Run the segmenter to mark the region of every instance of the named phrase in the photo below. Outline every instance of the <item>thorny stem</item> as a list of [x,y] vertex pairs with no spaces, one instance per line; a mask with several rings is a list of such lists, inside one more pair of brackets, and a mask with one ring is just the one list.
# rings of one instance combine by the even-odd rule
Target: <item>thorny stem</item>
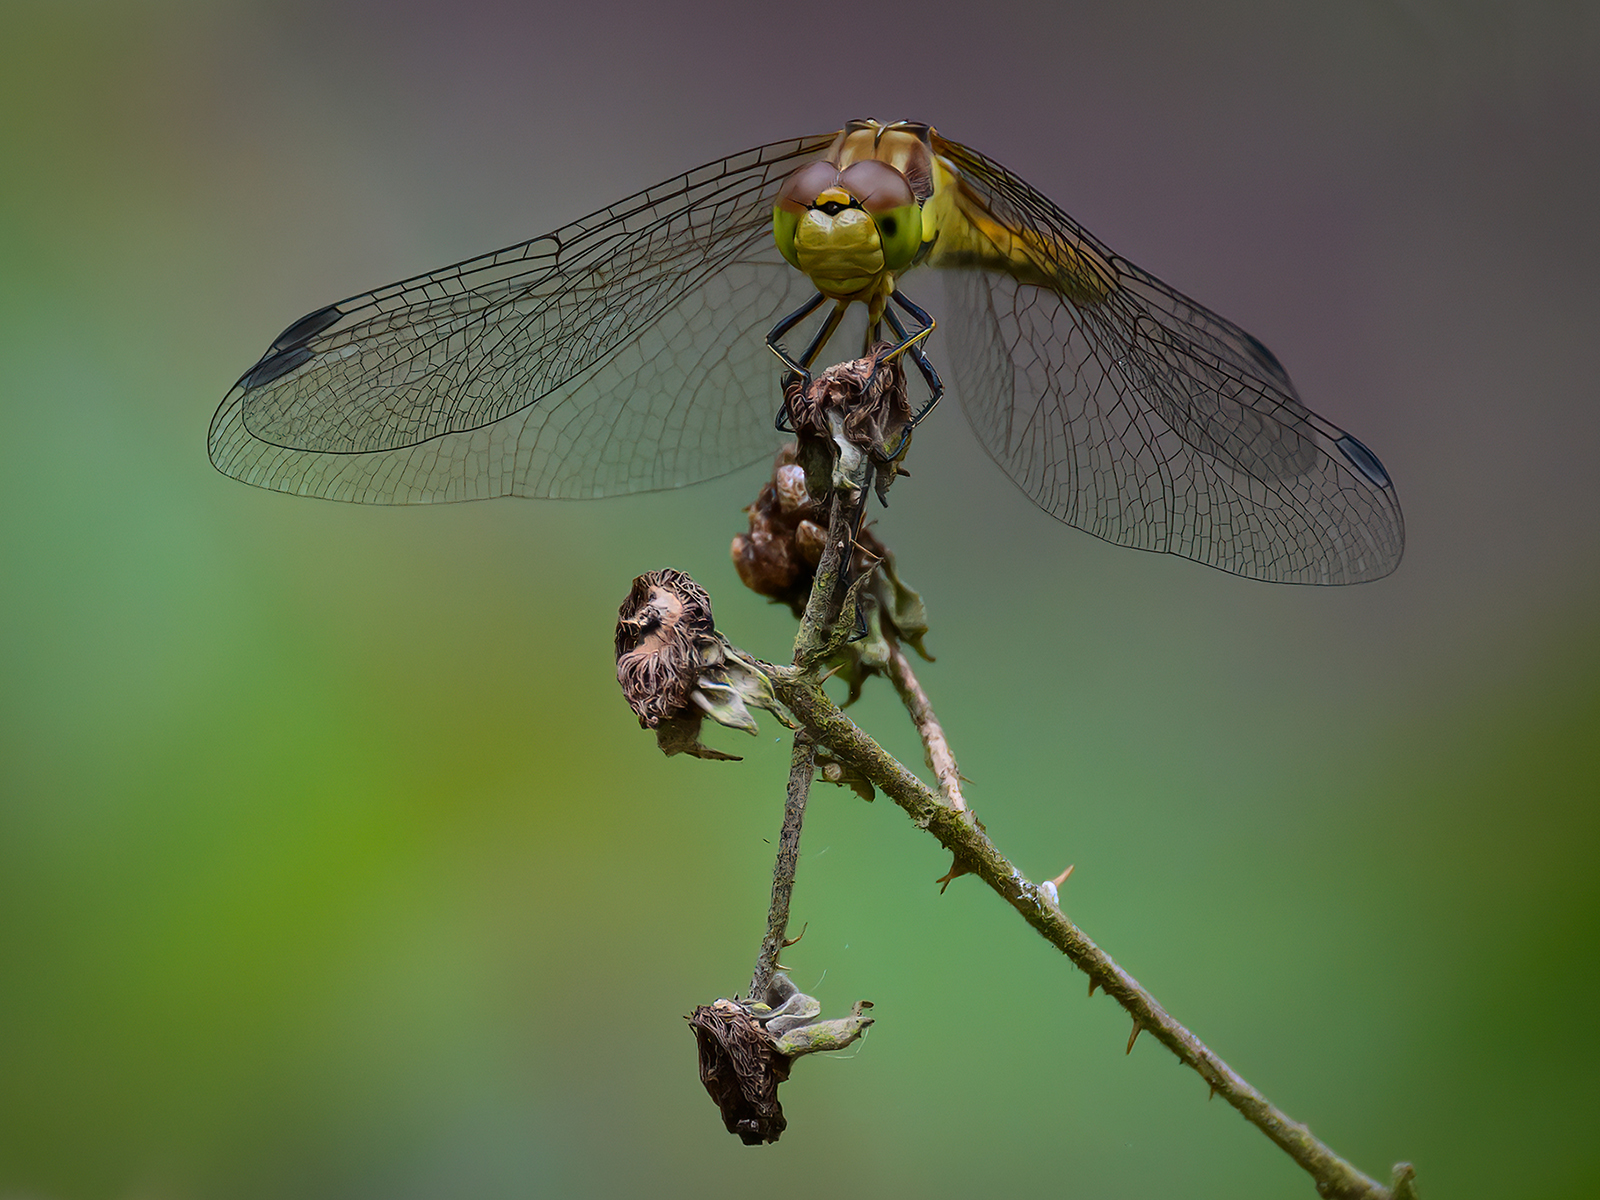
[[765,1002],[774,974],[779,968],[778,957],[786,943],[786,932],[798,858],[804,814],[815,769],[816,746],[808,731],[803,728],[795,732],[785,808],[773,878],[766,934],[759,951],[747,998],[750,1003]]
[[835,757],[855,769],[892,798],[919,827],[932,833],[962,866],[980,878],[1130,1014],[1137,1028],[1148,1031],[1313,1177],[1319,1196],[1335,1200],[1415,1200],[1414,1173],[1409,1164],[1396,1164],[1392,1190],[1366,1176],[1271,1103],[1174,1018],[1141,985],[1077,927],[998,850],[971,813],[950,805],[851,721],[826,697],[814,676],[804,668],[766,667],[777,693],[807,731]]
[[[750,1003],[764,1002],[778,965],[778,957],[786,942],[787,925],[796,872],[804,813],[815,771],[816,741],[804,727],[795,732],[784,816],[774,868],[766,934],[760,947],[747,998]],[[816,661],[825,642],[835,597],[844,576],[843,565],[848,563],[851,537],[848,507],[837,495],[832,502],[828,537],[796,639],[793,661],[802,670]]]

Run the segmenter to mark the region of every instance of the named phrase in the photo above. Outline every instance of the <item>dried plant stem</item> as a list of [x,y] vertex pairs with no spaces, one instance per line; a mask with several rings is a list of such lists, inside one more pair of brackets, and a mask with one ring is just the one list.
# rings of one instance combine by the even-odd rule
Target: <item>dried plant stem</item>
[[[760,948],[747,997],[750,1003],[764,1002],[778,965],[778,957],[785,944],[790,906],[797,869],[804,813],[815,771],[816,742],[807,729],[801,728],[795,732],[785,807],[774,870],[766,933]],[[798,665],[816,663],[827,640],[827,629],[835,612],[835,600],[843,581],[843,565],[848,562],[851,537],[848,507],[836,496],[832,502],[828,537],[796,639],[793,661]]]
[[960,772],[941,725],[903,650],[892,636],[889,640],[889,677],[913,721],[923,742],[926,760],[933,773],[944,800],[951,808],[960,811],[966,808],[962,794]]
[[797,668],[808,670],[814,667],[823,654],[833,620],[837,617],[839,596],[851,554],[853,535],[850,506],[836,493],[831,502],[827,541],[820,559],[797,634],[793,660]]
[[980,878],[1131,1015],[1137,1030],[1148,1031],[1314,1178],[1319,1195],[1340,1200],[1406,1200],[1416,1194],[1410,1165],[1396,1165],[1393,1189],[1382,1186],[1352,1166],[1270,1102],[1160,1006],[1153,996],[1082,932],[998,850],[970,812],[959,810],[945,801],[850,720],[826,697],[814,672],[803,667],[772,667],[768,668],[777,694],[815,739],[835,757],[855,769],[893,799],[920,828],[930,831],[963,867]]
[[804,814],[815,769],[816,747],[808,731],[803,728],[795,732],[784,814],[774,871],[766,934],[759,951],[747,998],[750,1003],[765,1002],[774,975],[779,968],[778,957],[785,945],[790,906],[797,866]]

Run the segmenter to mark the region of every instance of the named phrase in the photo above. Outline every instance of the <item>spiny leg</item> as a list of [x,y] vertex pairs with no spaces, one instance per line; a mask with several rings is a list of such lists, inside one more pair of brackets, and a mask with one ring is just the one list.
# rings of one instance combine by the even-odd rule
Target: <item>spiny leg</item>
[[800,361],[804,369],[808,369],[822,349],[830,339],[841,323],[848,307],[848,301],[837,301],[834,310],[825,321],[802,355]]
[[886,306],[885,315],[897,335],[902,340],[901,349],[909,349],[916,365],[930,388],[930,400],[911,418],[911,427],[915,427],[934,409],[943,393],[943,384],[924,350],[923,342],[936,326],[934,318],[897,291],[890,294],[890,299],[902,307],[924,327],[915,335],[909,335],[891,309]]
[[[788,374],[798,378],[803,389],[808,389],[812,380],[809,367],[842,321],[847,305],[846,301],[836,301],[834,310],[823,323],[798,360],[792,359],[779,340],[819,307],[826,298],[819,291],[802,306],[780,320],[769,333],[766,340],[768,347],[780,360],[788,370]],[[787,405],[781,406],[773,425],[780,432],[790,433],[794,431],[787,423]]]
[[926,404],[910,419],[895,450],[888,456],[891,461],[899,458],[914,429],[936,406],[943,393],[942,382],[925,352],[922,343],[937,325],[932,316],[896,292],[889,295],[923,325],[915,334],[909,334],[890,307],[885,306],[884,314],[901,343],[883,358],[886,362],[896,354],[909,350],[911,356],[930,389],[930,397]]

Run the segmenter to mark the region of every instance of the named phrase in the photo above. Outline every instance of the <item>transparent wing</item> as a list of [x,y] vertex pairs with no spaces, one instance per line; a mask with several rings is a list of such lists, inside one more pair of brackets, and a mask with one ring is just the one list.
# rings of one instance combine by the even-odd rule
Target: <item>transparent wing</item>
[[210,456],[220,470],[246,482],[286,492],[374,503],[414,503],[511,495],[579,498],[676,487],[725,473],[772,453],[779,393],[761,334],[813,291],[809,283],[777,254],[770,229],[775,194],[790,171],[828,147],[832,133],[768,145],[703,166],[542,237],[328,306],[291,325],[224,398],[209,431]]
[[944,271],[950,302],[949,366],[970,422],[990,455],[1035,502],[1057,518],[1116,544],[1177,554],[1238,575],[1279,582],[1338,584],[1376,579],[1393,571],[1403,554],[1404,526],[1392,483],[1376,457],[1360,442],[1302,404],[1278,360],[1257,339],[1110,251],[1040,193],[999,165],[963,145],[935,137],[935,148],[960,171],[955,202],[963,232],[952,241],[961,251],[929,260]]

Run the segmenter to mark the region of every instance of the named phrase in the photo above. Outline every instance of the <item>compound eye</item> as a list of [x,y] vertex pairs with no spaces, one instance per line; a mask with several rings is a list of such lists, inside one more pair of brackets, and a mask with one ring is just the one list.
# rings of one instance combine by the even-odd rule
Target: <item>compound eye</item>
[[917,203],[910,185],[903,174],[890,165],[875,159],[866,159],[853,164],[839,174],[839,183],[858,199],[869,214],[876,215]]
[[817,161],[804,165],[793,172],[783,184],[776,201],[776,209],[793,213],[802,213],[811,206],[821,192],[835,185],[840,178],[836,165],[826,161]]

